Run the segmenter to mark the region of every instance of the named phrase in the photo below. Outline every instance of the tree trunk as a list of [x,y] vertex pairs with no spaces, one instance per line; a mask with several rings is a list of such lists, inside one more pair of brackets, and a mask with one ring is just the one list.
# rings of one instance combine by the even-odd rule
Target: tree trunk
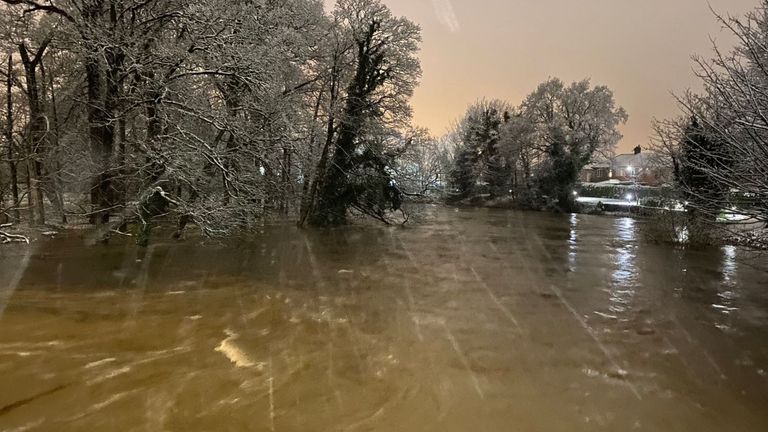
[[[309,218],[310,223],[314,225],[341,225],[347,222],[346,214],[352,197],[347,178],[352,166],[352,156],[355,152],[356,142],[362,120],[361,116],[364,108],[364,100],[365,96],[361,88],[365,86],[364,78],[359,71],[356,80],[351,84],[347,102],[332,156],[332,161],[329,168],[317,174],[322,177],[316,204]],[[358,69],[363,68],[364,61],[360,59]],[[332,132],[329,130],[329,136],[332,141]]]
[[303,227],[310,218],[315,213],[315,209],[318,193],[324,181],[325,181],[329,157],[331,147],[333,143],[335,127],[335,119],[332,113],[328,120],[327,126],[326,139],[316,170],[310,189],[306,207],[299,221],[298,225]]
[[20,204],[16,155],[14,154],[13,129],[13,113],[12,90],[13,68],[13,59],[12,54],[9,55],[8,64],[6,86],[7,95],[6,106],[6,125],[5,136],[7,143],[7,150],[9,169],[12,205],[12,217],[17,224],[20,220]]
[[291,185],[291,178],[292,174],[291,170],[292,160],[292,149],[287,146],[283,148],[283,155],[281,175],[282,189],[280,200],[280,208],[282,216],[287,216],[289,211],[290,203],[294,195]]
[[[310,203],[310,198],[309,194],[313,179],[316,173],[310,173],[306,166],[303,173],[303,177],[301,197],[299,205],[299,219],[297,225],[301,226],[304,224],[308,207]],[[317,136],[316,132],[317,128],[316,128],[323,96],[323,90],[321,89],[318,94],[316,101],[312,120],[312,124],[309,142],[309,156],[306,160],[310,161],[314,160],[315,148],[316,140]]]
[[162,94],[155,87],[155,73],[150,70],[145,74],[144,78],[145,84],[148,88],[146,95],[145,113],[147,120],[147,124],[145,140],[145,147],[150,150],[146,160],[149,171],[147,178],[147,184],[151,186],[160,179],[165,172],[165,166],[161,164],[157,158],[160,146],[159,141],[163,128],[163,124],[159,115],[159,105]]
[[[51,202],[59,213],[61,223],[66,224],[67,220],[64,205],[64,193],[61,178],[61,168],[59,138],[60,132],[56,102],[56,96],[53,75],[46,73],[44,57],[40,60],[43,94],[43,98],[50,107],[50,119],[51,129],[49,132],[50,153],[51,157],[44,176],[45,181],[44,188],[48,193],[48,197]],[[46,75],[50,76],[46,82]]]
[[[37,77],[37,68],[50,40],[50,36],[39,47],[34,57],[30,57],[26,46],[22,42],[18,47],[25,73],[27,98],[30,118],[27,136],[27,151],[28,179],[30,200],[30,223],[45,225],[45,210],[42,183],[42,176],[43,168],[41,160],[47,149],[46,140],[48,129],[48,123],[42,107],[41,97]],[[37,217],[32,218],[33,214]]]
[[89,136],[92,159],[95,166],[95,173],[92,180],[91,191],[91,214],[89,219],[92,224],[108,224],[111,204],[110,196],[111,184],[111,159],[113,148],[114,135],[102,101],[101,72],[100,54],[97,47],[93,47],[85,62],[87,86],[88,106],[87,110],[89,127]]
[[41,170],[41,163],[35,159],[29,159],[30,181],[30,195],[34,202],[35,211],[34,214],[35,216],[34,223],[41,226],[46,224],[45,215],[44,197],[41,178],[42,177]]
[[33,188],[32,183],[32,171],[31,162],[27,153],[26,163],[24,167],[26,170],[26,179],[27,200],[28,222],[32,226],[35,222],[35,206],[34,195],[32,192]]

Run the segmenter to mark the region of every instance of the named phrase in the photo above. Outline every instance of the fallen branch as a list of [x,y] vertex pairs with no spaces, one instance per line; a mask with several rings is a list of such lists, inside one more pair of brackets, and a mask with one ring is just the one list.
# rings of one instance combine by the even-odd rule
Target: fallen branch
[[22,235],[12,234],[4,231],[0,231],[0,244],[5,244],[12,243],[16,242],[29,244],[30,242],[28,238]]
[[128,237],[133,237],[133,234],[127,233],[122,231],[118,229],[110,229],[110,232],[123,236]]

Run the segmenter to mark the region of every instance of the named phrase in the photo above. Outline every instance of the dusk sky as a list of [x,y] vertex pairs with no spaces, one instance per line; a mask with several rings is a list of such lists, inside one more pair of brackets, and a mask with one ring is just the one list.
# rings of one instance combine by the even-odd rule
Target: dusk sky
[[[628,111],[631,120],[622,129],[624,140],[619,144],[622,151],[648,142],[651,119],[669,117],[677,112],[671,93],[697,87],[690,58],[694,53],[709,56],[711,49],[710,37],[716,39],[721,47],[731,47],[734,41],[717,23],[709,8],[707,0],[384,0],[396,15],[406,16],[422,26],[424,42],[422,52],[423,80],[414,97],[415,124],[429,128],[435,136],[443,134],[451,123],[462,115],[468,104],[482,97],[505,99],[516,105],[541,82],[550,77],[558,77],[568,82],[589,77],[594,84],[605,84],[614,90],[618,103]],[[757,6],[759,0],[708,0],[717,12],[741,15]]]

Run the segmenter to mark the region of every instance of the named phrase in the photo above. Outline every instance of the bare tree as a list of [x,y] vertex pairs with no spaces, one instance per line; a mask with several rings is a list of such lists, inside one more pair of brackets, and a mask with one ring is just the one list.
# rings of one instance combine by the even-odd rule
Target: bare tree
[[754,235],[753,229],[768,221],[768,85],[768,1],[762,1],[758,8],[742,18],[716,15],[717,20],[737,37],[738,45],[728,54],[715,45],[713,58],[694,57],[696,72],[704,87],[702,94],[688,92],[678,98],[684,119],[657,123],[659,144],[669,156],[677,174],[678,183],[688,200],[688,207],[713,222],[724,217],[728,223],[712,224],[713,227],[726,229],[760,246],[768,246],[768,239]]

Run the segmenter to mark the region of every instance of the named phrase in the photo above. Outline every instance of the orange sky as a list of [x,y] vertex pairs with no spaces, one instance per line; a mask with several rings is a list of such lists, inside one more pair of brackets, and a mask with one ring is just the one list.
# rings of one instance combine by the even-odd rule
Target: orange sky
[[[676,113],[675,104],[670,92],[680,92],[697,84],[691,70],[691,54],[710,54],[710,37],[715,38],[723,47],[732,45],[733,39],[720,29],[709,9],[707,0],[382,0],[398,15],[406,16],[422,26],[424,42],[422,52],[423,80],[414,97],[415,124],[429,128],[436,135],[442,135],[451,123],[462,115],[468,104],[482,97],[506,99],[516,105],[541,82],[552,76],[571,81],[591,77],[594,84],[605,84],[614,90],[617,102],[628,111],[631,120],[621,129],[625,136],[619,147],[622,152],[647,142],[652,117],[664,118]],[[756,7],[760,0],[708,0],[716,11],[740,15]]]

